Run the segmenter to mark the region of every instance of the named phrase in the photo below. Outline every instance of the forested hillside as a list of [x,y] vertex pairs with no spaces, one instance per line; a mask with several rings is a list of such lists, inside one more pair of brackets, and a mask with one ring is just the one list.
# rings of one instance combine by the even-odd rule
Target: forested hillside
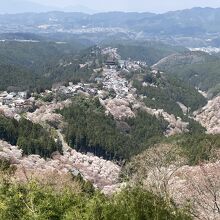
[[93,70],[88,65],[83,68],[80,68],[80,63],[83,62],[92,61],[91,59],[85,60],[84,55],[87,51],[83,51],[84,47],[79,44],[58,44],[54,42],[25,42],[7,41],[5,42],[0,42],[0,90],[14,89],[17,90],[27,90],[34,91],[32,90],[42,91],[50,87],[55,83],[60,82],[64,83],[67,81],[85,81],[89,79]]
[[61,187],[58,182],[52,179],[51,184],[41,183],[33,181],[25,184],[13,183],[8,176],[8,172],[13,177],[13,172],[3,160],[1,164],[0,199],[1,203],[0,210],[0,218],[9,220],[20,219],[62,219],[66,220],[70,219],[85,220],[116,220],[139,219],[143,220],[154,219],[157,215],[157,219],[166,220],[190,220],[191,218],[186,210],[176,208],[172,203],[168,204],[164,199],[146,190],[137,187],[133,189],[126,189],[119,193],[111,197],[103,195],[99,192],[94,192],[94,190],[89,183],[82,180],[82,178],[78,177],[70,179],[66,184]]
[[0,49],[1,47],[0,53],[1,63],[6,64],[20,65],[28,68],[32,68],[32,70],[39,71],[36,67],[43,67],[47,63],[56,62],[63,57],[77,54],[77,52],[85,47],[78,42],[70,44],[64,43],[48,42],[44,41],[28,42],[21,42],[11,40],[13,41],[6,41],[0,42]]
[[163,59],[153,66],[155,68],[170,74],[182,80],[187,84],[200,89],[204,91],[209,91],[210,93],[209,97],[216,96],[219,92],[220,75],[219,68],[219,57],[216,55],[210,55],[206,53],[200,52],[189,52],[191,53],[175,54],[167,57]]
[[171,74],[175,74],[175,75],[183,80],[187,83],[187,82],[194,86],[195,86],[205,91],[209,91],[210,89],[214,89],[214,94],[217,94],[219,90],[218,88],[220,81],[219,62],[219,61],[215,62],[207,62],[203,64],[197,64],[182,66],[177,67],[179,68],[174,68],[170,70]]
[[[105,112],[98,99],[90,99],[81,97],[77,97],[72,100],[72,105],[68,108],[62,110],[61,113],[64,116],[65,120],[68,124],[64,131],[68,143],[74,148],[82,152],[92,152],[96,155],[102,156],[113,159],[127,159],[132,155],[136,154],[153,143],[159,141],[165,130],[166,130],[167,124],[162,118],[159,120],[155,117],[143,112],[138,112],[137,117],[135,118],[124,121],[116,121],[110,116],[106,116]],[[124,125],[127,129],[123,129]]]
[[[219,134],[208,134],[212,125],[217,126],[218,122],[216,114],[210,116],[211,125],[207,127],[203,121],[210,106],[216,111],[216,107],[197,89],[209,91],[210,97],[219,94],[218,64],[220,56],[201,52],[191,51],[184,47],[171,45],[156,41],[127,39],[126,33],[119,33],[120,37],[112,43],[112,35],[105,36],[104,32],[97,36],[93,28],[90,41],[86,37],[78,41],[82,33],[75,35],[60,33],[43,33],[39,35],[28,33],[9,33],[0,35],[0,38],[8,38],[0,42],[0,124],[0,219],[38,219],[127,220],[134,219],[177,220],[193,219],[195,215],[201,217],[201,207],[196,202],[200,200],[191,184],[199,179],[202,188],[207,185],[200,178],[208,176],[214,185],[218,185],[218,172],[213,167],[219,167]],[[212,195],[205,197],[209,204],[213,204]],[[214,192],[209,190],[212,184],[202,191],[207,193]],[[97,15],[92,19],[98,19],[102,22],[102,15]],[[73,27],[71,23],[65,23],[65,28]],[[121,13],[113,13],[117,18],[121,18]],[[142,14],[144,20],[152,14]],[[123,14],[124,23],[127,19],[127,15]],[[216,179],[212,180],[214,172]]]
[[157,109],[163,109],[172,114],[176,116],[183,117],[183,111],[178,103],[181,103],[186,106],[188,110],[187,115],[199,108],[205,105],[207,101],[193,86],[179,79],[175,76],[170,76],[169,74],[165,73],[159,71],[155,73],[148,70],[146,72],[137,74],[129,75],[128,77],[133,80],[133,85],[137,90],[138,94],[144,96],[144,101],[147,106]]
[[113,44],[118,50],[119,54],[121,55],[122,59],[126,59],[131,58],[132,60],[136,60],[145,61],[148,65],[152,65],[156,63],[163,58],[174,53],[180,52],[187,51],[187,49],[183,47],[179,47],[161,43],[162,42],[152,41],[141,41],[137,42],[133,41],[127,42],[125,41],[120,44],[116,45],[114,42]]
[[37,76],[30,71],[24,68],[15,66],[16,65],[4,64],[0,64],[0,90],[8,90],[6,89],[13,90],[30,90],[36,87],[37,77]]
[[33,124],[32,122],[27,120],[23,118],[18,122],[14,119],[10,119],[3,116],[0,116],[0,139],[3,140],[7,141],[13,145],[17,145],[22,149],[24,154],[28,155],[33,154],[37,154],[43,157],[50,157],[53,152],[58,151],[62,152],[62,147],[60,143],[56,143],[50,133],[44,129],[41,125],[37,124]]

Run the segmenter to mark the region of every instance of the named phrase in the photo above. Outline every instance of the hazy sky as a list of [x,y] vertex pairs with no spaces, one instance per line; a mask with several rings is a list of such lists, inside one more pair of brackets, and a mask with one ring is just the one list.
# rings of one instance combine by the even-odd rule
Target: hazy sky
[[[121,11],[141,11],[162,12],[171,10],[175,10],[196,7],[220,7],[220,0],[28,0],[26,1],[31,1],[52,6],[64,7],[69,6],[81,5],[100,11],[110,11],[114,10]],[[1,1],[6,1],[4,0],[0,0]]]

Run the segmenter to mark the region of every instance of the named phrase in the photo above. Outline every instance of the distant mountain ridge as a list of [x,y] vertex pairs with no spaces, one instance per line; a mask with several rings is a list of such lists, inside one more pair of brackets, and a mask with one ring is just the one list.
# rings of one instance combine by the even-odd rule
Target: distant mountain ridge
[[[88,28],[101,27],[105,28],[116,27],[125,28],[131,30],[150,34],[173,35],[198,35],[202,33],[213,33],[220,32],[220,8],[216,9],[210,8],[195,8],[181,11],[175,11],[162,14],[146,13],[138,13],[132,12],[128,13],[122,12],[115,12],[99,13],[91,15],[90,14],[69,12],[70,13],[60,12],[47,12],[38,14],[34,13],[10,15],[1,15],[0,26],[4,23],[8,25],[17,25],[21,24],[25,26],[31,24],[35,27],[40,24],[54,25],[58,25],[64,28],[79,28],[83,26]],[[29,8],[28,4],[25,8]],[[49,19],[53,16],[53,20]]]
[[[191,48],[206,47],[213,47],[220,48],[220,8],[195,8],[185,10],[168,12],[163,14],[128,12],[111,12],[90,14],[79,12],[63,12],[58,10],[54,10],[49,12],[33,13],[5,14],[0,15],[0,34],[9,33],[15,33],[20,32],[24,33],[45,34],[64,34],[68,38],[72,36],[90,41],[94,42],[96,44],[112,40],[146,40],[161,41],[167,44],[169,44]],[[84,9],[91,12],[90,9],[79,6],[78,10],[80,11]],[[64,10],[77,10],[77,8],[71,7]],[[64,42],[66,39],[64,36]]]
[[[89,8],[83,5],[71,5],[63,7],[50,6],[33,2],[32,1],[20,0],[12,0],[8,1],[4,1],[0,2],[0,13],[3,14],[8,14],[27,13],[36,13],[54,11],[74,12],[79,12],[91,14],[97,13],[97,11]],[[16,8],[15,6],[16,4]]]

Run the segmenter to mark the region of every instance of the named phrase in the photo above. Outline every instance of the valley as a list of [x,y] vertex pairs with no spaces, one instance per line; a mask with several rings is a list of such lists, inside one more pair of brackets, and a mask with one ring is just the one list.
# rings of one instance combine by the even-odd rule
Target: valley
[[146,13],[130,13],[114,12],[93,14],[54,12],[0,15],[0,188],[0,219],[31,219],[128,220],[162,219],[177,220],[218,220],[220,216],[220,176],[219,172],[220,150],[220,72],[219,27],[217,26],[219,9],[196,8],[162,14]]

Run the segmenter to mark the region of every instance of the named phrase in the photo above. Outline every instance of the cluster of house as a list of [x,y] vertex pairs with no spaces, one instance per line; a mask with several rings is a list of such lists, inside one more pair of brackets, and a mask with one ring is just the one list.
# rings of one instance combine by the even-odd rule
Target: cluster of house
[[140,71],[144,68],[147,68],[147,66],[146,62],[138,61],[124,60],[108,59],[105,63],[106,67],[109,69],[115,69],[119,67],[120,69],[128,71]]
[[118,49],[116,48],[107,47],[107,48],[102,49],[101,53],[103,54],[101,55],[107,55],[109,59],[115,59],[119,60],[120,58],[120,56],[117,52]]
[[70,97],[77,94],[81,92],[85,92],[91,95],[96,95],[98,91],[96,88],[91,88],[91,86],[92,85],[88,84],[79,83],[75,85],[71,82],[70,81],[68,86],[61,86],[57,88],[54,88],[53,91],[55,94],[59,96],[59,95],[63,95],[70,96]]
[[5,91],[0,93],[0,106],[6,106],[10,108],[14,108],[16,111],[17,112],[22,112],[27,111],[30,109],[32,109],[35,103],[35,101],[33,97],[29,98],[27,92],[11,92],[9,93]]
[[121,58],[119,54],[117,52],[117,48],[114,48],[109,47],[102,49],[102,55],[107,56],[107,60],[106,60],[105,64],[109,69],[116,68],[114,67],[118,66],[118,60],[122,59]]
[[134,61],[130,59],[126,60],[121,60],[121,56],[117,53],[117,48],[113,48],[110,47],[102,49],[102,54],[108,57],[105,63],[106,67],[110,69],[114,69],[117,67],[121,67],[119,68],[124,69],[130,71],[137,71],[143,69],[141,68],[146,68],[147,66],[146,62],[142,61]]
[[119,60],[118,62],[121,69],[126,69],[130,71],[133,70],[139,70],[143,68],[146,68],[147,66],[146,62],[140,61],[124,60]]
[[104,78],[102,82],[103,83],[103,87],[108,90],[114,90],[118,98],[121,97],[126,96],[128,93],[129,92],[128,83],[126,79],[120,77],[118,72],[116,70],[112,70],[104,69],[103,76],[104,74]]

